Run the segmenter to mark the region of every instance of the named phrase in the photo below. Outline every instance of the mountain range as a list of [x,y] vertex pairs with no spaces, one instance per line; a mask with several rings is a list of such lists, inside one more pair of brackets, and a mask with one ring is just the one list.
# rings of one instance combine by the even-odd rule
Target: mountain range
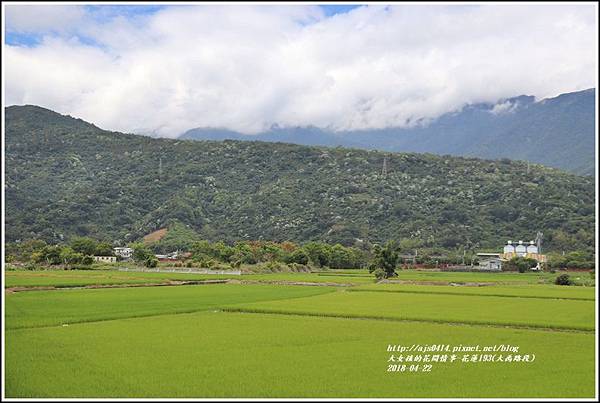
[[86,122],[36,106],[12,106],[5,109],[5,238],[8,242],[36,238],[56,243],[77,236],[89,236],[122,245],[161,228],[186,228],[189,234],[213,241],[264,240],[301,242],[315,240],[352,245],[363,242],[383,242],[389,239],[409,239],[420,245],[454,249],[463,247],[498,248],[508,239],[532,239],[538,231],[544,231],[544,247],[556,250],[594,249],[595,196],[594,179],[539,165],[505,159],[496,160],[411,153],[396,153],[338,147],[307,146],[283,143],[235,141],[196,141],[158,138],[106,131]]
[[399,152],[427,152],[442,155],[471,156],[491,159],[506,158],[543,164],[583,175],[595,175],[595,88],[563,94],[553,98],[536,101],[534,97],[524,95],[507,99],[502,99],[495,103],[468,104],[459,111],[445,114],[430,122],[417,124],[412,127],[349,131],[333,131],[316,127],[274,127],[267,131],[252,136],[225,129],[197,128],[184,133],[178,138],[204,140],[253,140],[311,145],[339,146]]

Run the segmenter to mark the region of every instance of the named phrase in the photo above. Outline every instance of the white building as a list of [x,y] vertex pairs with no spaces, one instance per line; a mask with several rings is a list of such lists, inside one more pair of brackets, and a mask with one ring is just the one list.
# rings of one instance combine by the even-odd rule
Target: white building
[[535,259],[539,262],[546,262],[546,256],[539,253],[538,247],[533,240],[527,244],[520,240],[516,245],[509,240],[503,249],[503,253],[500,257],[505,260],[509,260],[514,257],[523,257]]
[[530,241],[529,245],[527,245],[527,251],[528,255],[530,253],[538,254],[538,249],[537,245],[535,245],[534,241]]
[[481,270],[492,271],[501,271],[502,269],[502,260],[498,257],[488,257],[487,259],[481,260],[479,264],[479,269]]
[[525,257],[527,253],[527,247],[522,243],[524,242],[520,240],[516,246],[515,248],[515,252],[517,256],[521,257]]
[[117,247],[113,248],[113,249],[115,256],[119,256],[125,260],[127,260],[131,258],[133,253],[133,249],[132,248],[124,247]]
[[515,246],[513,245],[511,240],[508,240],[506,245],[504,247],[503,251],[505,254],[510,253],[515,253]]

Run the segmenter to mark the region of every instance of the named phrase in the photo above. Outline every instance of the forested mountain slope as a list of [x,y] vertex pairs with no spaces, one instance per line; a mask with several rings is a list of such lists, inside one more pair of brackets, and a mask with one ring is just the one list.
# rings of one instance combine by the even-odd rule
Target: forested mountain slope
[[[396,238],[419,238],[427,245],[451,248],[467,245],[498,248],[508,239],[530,240],[538,230],[544,231],[546,247],[569,250],[593,247],[594,241],[594,183],[592,178],[578,176],[543,166],[505,160],[496,161],[425,154],[393,153],[355,149],[313,147],[279,143],[231,141],[190,141],[161,139],[104,131],[88,123],[35,106],[14,106],[6,108],[6,177],[6,241],[34,238],[56,241],[78,235],[86,235],[121,243],[139,238],[152,231],[176,222],[186,226],[201,238],[230,241],[241,239],[289,240],[295,241],[320,240],[352,244],[359,240],[373,242]],[[381,173],[385,161],[387,174]]]
[[482,158],[508,158],[538,163],[585,175],[593,175],[595,167],[595,88],[583,91],[569,93],[536,102],[532,96],[521,96],[500,100],[496,103],[483,103],[467,105],[461,111],[444,114],[434,121],[405,128],[392,128],[368,130],[335,132],[313,127],[277,128],[255,135],[244,135],[228,130],[204,128],[189,130],[179,138],[218,140],[228,139],[288,142],[298,144],[354,147],[402,152],[428,152],[443,155],[474,156]]

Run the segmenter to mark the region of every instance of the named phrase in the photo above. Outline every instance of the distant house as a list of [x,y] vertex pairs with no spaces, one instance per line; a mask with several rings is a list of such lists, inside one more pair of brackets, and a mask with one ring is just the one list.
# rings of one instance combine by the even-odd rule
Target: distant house
[[115,263],[116,261],[116,257],[114,256],[94,256],[94,261],[99,262],[111,263]]
[[502,269],[502,261],[503,260],[498,257],[490,257],[480,260],[479,264],[479,268],[480,270],[491,271],[501,271]]
[[155,257],[160,261],[165,262],[178,260],[187,257],[191,256],[191,254],[187,253],[182,253],[178,251],[176,251],[166,254],[156,254]]
[[114,247],[113,250],[115,255],[120,257],[125,260],[129,260],[132,256],[133,252],[133,249],[128,247]]

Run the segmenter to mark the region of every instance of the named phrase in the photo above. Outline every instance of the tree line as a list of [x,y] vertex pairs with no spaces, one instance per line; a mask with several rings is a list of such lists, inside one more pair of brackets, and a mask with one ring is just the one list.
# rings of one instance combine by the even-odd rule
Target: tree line
[[[195,240],[187,242],[180,250],[179,260],[172,264],[184,266],[210,268],[214,267],[233,268],[271,263],[287,265],[297,265],[315,268],[346,269],[368,269],[378,277],[385,278],[393,276],[397,268],[425,267],[438,268],[451,265],[476,266],[479,262],[474,250],[457,249],[453,250],[446,250],[422,248],[418,250],[411,249],[416,245],[408,240],[391,240],[381,244],[363,244],[357,247],[347,247],[338,243],[334,244],[318,241],[311,241],[300,244],[288,241],[280,242],[257,240],[228,243],[221,241]],[[6,262],[18,262],[49,266],[63,266],[67,268],[75,268],[92,265],[94,256],[115,256],[110,242],[98,240],[88,237],[75,237],[67,243],[50,244],[38,239],[9,243],[5,245]],[[551,253],[548,257],[547,269],[595,269],[594,255],[584,250],[565,254]],[[160,241],[152,243],[136,242],[127,245],[133,249],[133,260],[148,267],[156,267],[158,263],[155,253],[164,251]],[[530,259],[518,258],[506,263],[506,269],[524,272],[536,266],[537,262]]]

